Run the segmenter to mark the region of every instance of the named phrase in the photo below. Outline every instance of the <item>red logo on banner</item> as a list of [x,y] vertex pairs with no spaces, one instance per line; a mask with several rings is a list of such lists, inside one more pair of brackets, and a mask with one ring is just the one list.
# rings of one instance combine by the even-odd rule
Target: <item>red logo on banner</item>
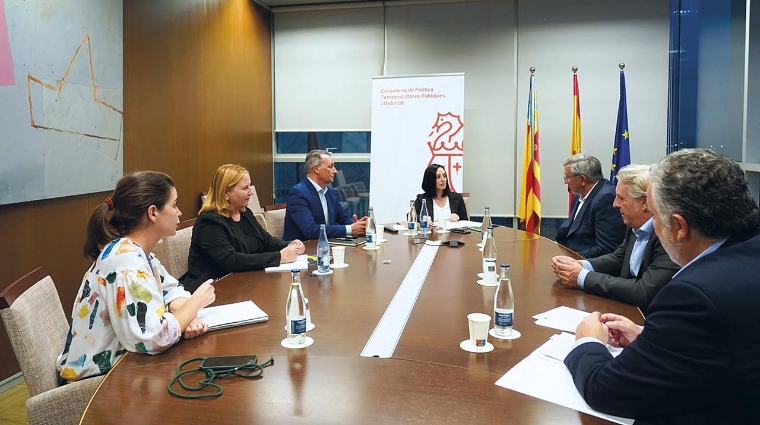
[[463,164],[463,155],[464,143],[462,137],[462,130],[464,126],[460,116],[448,112],[444,113],[438,112],[436,120],[432,127],[429,135],[427,144],[431,152],[431,156],[428,166],[435,163],[445,166],[449,179],[450,189],[456,193],[457,189],[454,185],[454,181],[451,176],[458,175],[462,172]]

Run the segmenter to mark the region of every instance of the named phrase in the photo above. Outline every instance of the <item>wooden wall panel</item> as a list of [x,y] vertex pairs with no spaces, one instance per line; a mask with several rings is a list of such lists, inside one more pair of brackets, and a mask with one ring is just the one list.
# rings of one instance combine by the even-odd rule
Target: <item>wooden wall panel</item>
[[[271,60],[270,14],[250,0],[124,0],[124,172],[151,169],[166,172],[174,178],[184,219],[195,217],[199,206],[198,193],[207,189],[212,173],[221,163],[238,163],[248,168],[263,205],[270,204],[273,192]],[[65,310],[68,315],[83,274],[90,263],[81,254],[87,219],[92,209],[109,194],[101,193],[10,205],[0,206],[0,253],[3,269],[0,279],[0,289],[38,266],[44,266],[56,282]],[[0,327],[0,359],[15,359],[5,331]],[[0,381],[19,371],[15,361],[0,362]]]
[[199,191],[207,191],[212,172],[223,163],[238,163],[248,168],[263,205],[271,203],[273,189],[271,59],[270,17],[268,12],[249,0],[131,0],[125,1],[124,70],[125,103],[125,169],[155,169],[163,171],[173,176],[178,189],[184,220],[197,215]]

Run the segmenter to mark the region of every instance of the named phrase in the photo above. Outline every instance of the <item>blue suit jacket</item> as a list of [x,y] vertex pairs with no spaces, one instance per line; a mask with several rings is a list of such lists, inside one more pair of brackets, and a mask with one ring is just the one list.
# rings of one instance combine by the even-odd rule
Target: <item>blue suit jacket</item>
[[[284,240],[290,241],[295,239],[306,240],[319,238],[320,224],[326,224],[322,206],[317,192],[313,184],[305,177],[289,191],[284,222]],[[332,188],[328,187],[326,197],[330,222],[326,226],[327,237],[346,237],[346,225],[353,224],[353,218],[340,204],[338,195]]]
[[581,395],[592,408],[610,414],[660,423],[705,424],[734,424],[757,423],[760,413],[760,329],[760,276],[757,272],[757,257],[760,250],[760,237],[756,234],[746,241],[729,240],[713,253],[692,263],[662,288],[650,305],[642,333],[614,360],[603,344],[585,343],[576,348],[566,357],[565,362]]
[[577,217],[572,220],[579,203],[578,195],[574,197],[572,205],[572,215],[559,227],[555,240],[559,243],[571,249],[586,258],[592,258],[614,252],[624,239],[626,227],[618,210],[612,206],[615,198],[615,187],[605,179],[599,181],[590,193],[578,212]]

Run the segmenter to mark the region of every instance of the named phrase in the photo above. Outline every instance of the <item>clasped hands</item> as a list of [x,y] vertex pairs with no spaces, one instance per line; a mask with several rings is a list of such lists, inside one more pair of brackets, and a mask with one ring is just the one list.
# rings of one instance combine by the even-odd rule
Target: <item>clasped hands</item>
[[280,251],[281,255],[280,263],[289,263],[295,261],[299,255],[305,251],[305,246],[302,241],[297,239],[290,242],[289,245],[284,248]]
[[583,267],[580,261],[567,256],[556,256],[552,258],[552,268],[554,273],[558,278],[562,285],[569,288],[578,288],[578,277]]
[[629,319],[623,316],[611,313],[600,314],[597,310],[585,318],[576,328],[576,340],[586,337],[592,337],[609,344],[620,347],[624,347],[634,341],[638,335],[642,332],[641,328]]

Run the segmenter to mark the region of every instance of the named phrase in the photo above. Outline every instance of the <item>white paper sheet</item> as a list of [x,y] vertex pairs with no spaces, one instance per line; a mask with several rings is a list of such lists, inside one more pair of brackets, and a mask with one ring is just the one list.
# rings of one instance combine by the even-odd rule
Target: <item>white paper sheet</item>
[[[544,346],[553,342],[550,340],[519,363],[499,379],[495,384],[502,387],[575,410],[621,424],[631,425],[635,420],[605,414],[594,410],[588,406],[575,388],[572,378],[566,367],[561,361],[543,355]],[[560,341],[566,337],[560,337]]]
[[532,316],[537,319],[536,324],[542,326],[548,327],[562,331],[574,333],[579,323],[591,313],[563,306]]
[[197,317],[208,324],[209,330],[215,330],[235,326],[266,321],[268,320],[268,315],[262,310],[251,300],[236,303],[220,305],[201,309],[198,313]]
[[290,263],[282,263],[278,266],[274,266],[265,268],[265,272],[288,272],[296,269],[300,270],[304,270],[308,269],[308,257],[305,253],[301,255],[299,255],[295,261]]

